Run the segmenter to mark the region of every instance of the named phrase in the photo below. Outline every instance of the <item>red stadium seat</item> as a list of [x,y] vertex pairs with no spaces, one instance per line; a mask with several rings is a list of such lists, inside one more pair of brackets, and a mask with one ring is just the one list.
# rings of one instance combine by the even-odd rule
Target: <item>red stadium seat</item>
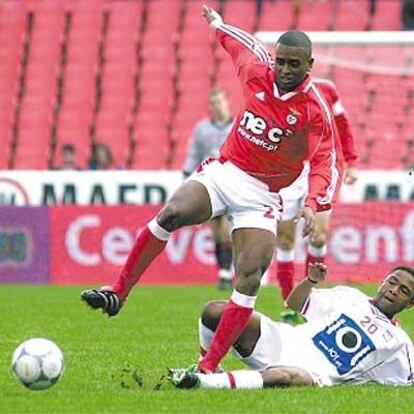
[[240,28],[249,32],[253,31],[256,21],[256,12],[255,8],[256,6],[254,1],[234,0],[227,0],[224,4],[224,8],[223,13],[224,21],[228,24],[236,26]]
[[25,3],[21,1],[11,0],[5,0],[0,3],[0,30],[3,29],[2,31],[7,32],[13,31],[13,29],[20,31],[24,29],[26,21],[26,7]]
[[166,147],[168,140],[167,119],[160,114],[154,114],[153,112],[149,112],[145,113],[139,113],[135,123],[135,134],[137,143],[142,144],[150,145],[158,147]]
[[[211,33],[209,26],[201,17],[202,6],[205,2],[199,0],[195,0],[186,3],[186,11],[184,23],[184,27],[179,40],[179,47],[196,46],[205,51],[209,48],[214,37]],[[216,1],[209,2],[209,6],[218,9],[218,5]]]
[[180,3],[176,0],[172,0],[167,2],[161,1],[152,1],[147,3],[147,24],[143,39],[144,47],[149,46],[154,46],[157,44],[172,44],[175,34],[178,30]]
[[373,17],[371,28],[373,30],[401,30],[402,26],[401,17],[401,3],[397,1],[393,0],[383,0],[381,1],[377,1],[375,5],[375,13]]
[[164,90],[164,98],[170,96],[172,89],[172,78],[173,72],[171,67],[163,66],[159,64],[155,64],[152,62],[144,63],[144,64],[140,73],[140,85],[141,91],[155,91]]
[[186,147],[183,147],[178,150],[173,152],[172,158],[172,162],[170,168],[173,170],[182,170],[187,153],[187,151]]
[[179,52],[179,56],[181,61],[183,65],[188,64],[192,65],[194,68],[199,67],[206,67],[207,70],[209,70],[213,64],[213,50],[210,44],[205,43],[203,47],[191,45],[181,45]]
[[83,15],[95,15],[100,13],[104,10],[105,0],[89,0],[87,1],[77,1],[73,2],[73,4],[71,8],[76,13]]
[[8,114],[8,116],[5,116],[5,113],[1,111],[0,107],[0,146],[2,149],[0,152],[0,169],[6,169],[8,165],[9,158],[10,158],[12,139],[13,138],[12,133],[12,121],[13,119],[12,114]]
[[49,165],[48,166],[49,151],[45,148],[40,149],[28,147],[24,148],[20,146],[14,158],[13,168],[17,170],[43,170],[48,169]]
[[143,1],[116,1],[110,3],[106,5],[110,13],[110,31],[114,32],[117,31],[131,31],[138,32],[141,27],[141,17],[143,10]]
[[336,18],[334,22],[334,30],[366,30],[368,26],[369,18],[369,0],[339,0],[339,7],[334,14]]
[[18,136],[18,144],[15,156],[14,165],[14,169],[46,169],[48,166],[48,159],[50,151],[50,131],[48,125],[37,128],[33,127],[33,128],[21,130]]
[[298,30],[312,31],[316,31],[320,30],[324,31],[328,30],[332,27],[333,7],[333,2],[324,2],[316,1],[314,2],[302,2],[300,5],[300,11],[297,26]]
[[292,29],[294,25],[294,9],[293,2],[282,0],[283,1],[263,0],[260,18],[259,23],[259,30],[266,31],[280,31]]
[[134,158],[131,169],[144,170],[163,170],[168,168],[166,162],[168,155],[169,151],[168,147],[164,146],[161,147],[159,146],[146,145],[146,146],[138,144],[135,150]]
[[210,84],[210,80],[213,74],[212,72],[213,70],[212,65],[204,65],[197,62],[192,62],[190,59],[182,64],[179,74],[179,84],[185,88],[185,83],[195,83],[200,82],[200,85],[198,89],[200,91],[205,87],[209,90]]
[[86,157],[89,156],[90,146],[90,128],[92,124],[92,109],[93,105],[92,102],[85,101],[83,102],[72,102],[65,107],[59,115],[57,127],[58,125],[57,142],[62,145],[68,143],[73,144],[76,148],[78,153],[81,154],[82,159],[86,160]]

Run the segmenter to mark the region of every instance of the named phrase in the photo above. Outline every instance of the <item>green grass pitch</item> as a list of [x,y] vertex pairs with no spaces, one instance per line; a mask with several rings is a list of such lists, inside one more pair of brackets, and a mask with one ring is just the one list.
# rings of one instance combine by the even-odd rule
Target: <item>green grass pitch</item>
[[[79,299],[80,287],[34,286],[12,286],[2,285],[0,289],[0,413],[174,413],[365,413],[414,413],[414,390],[409,388],[395,388],[372,385],[358,386],[346,386],[322,389],[313,388],[240,391],[229,390],[197,391],[175,390],[163,382],[160,390],[153,390],[168,367],[186,366],[196,361],[198,354],[197,320],[204,303],[211,299],[227,298],[229,294],[216,291],[213,287],[200,286],[170,287],[141,287],[135,290],[124,309],[117,317],[110,319],[97,312],[89,310]],[[58,384],[47,391],[30,391],[19,384],[12,374],[10,367],[11,354],[20,342],[31,337],[45,337],[56,341],[65,355],[66,371]],[[281,306],[277,289],[269,287],[261,289],[257,308],[274,318],[278,316]],[[410,335],[414,327],[414,309],[402,315],[401,322]],[[143,381],[143,386],[139,388],[132,379],[130,372],[122,372],[128,368],[137,370]],[[223,362],[226,369],[242,368],[242,364],[230,356]]]

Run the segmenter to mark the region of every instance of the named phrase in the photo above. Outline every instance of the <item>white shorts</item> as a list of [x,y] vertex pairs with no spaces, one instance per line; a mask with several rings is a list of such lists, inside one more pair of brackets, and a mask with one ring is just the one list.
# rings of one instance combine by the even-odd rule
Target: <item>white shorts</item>
[[287,187],[281,189],[279,193],[283,201],[283,212],[282,221],[295,219],[303,205],[308,192],[308,183],[309,167],[309,163],[305,163],[304,167],[300,175],[292,184]]
[[325,376],[312,367],[312,362],[308,356],[310,355],[306,350],[306,346],[302,340],[298,340],[294,327],[286,323],[276,322],[262,314],[258,313],[260,317],[260,325],[261,333],[256,345],[251,355],[244,358],[233,348],[232,351],[237,357],[253,370],[262,372],[271,367],[283,366],[296,367],[307,371],[314,381],[315,385],[322,386],[327,386],[332,385],[331,381]]
[[271,192],[266,184],[243,171],[229,161],[223,161],[216,159],[207,159],[202,164],[200,169],[188,178],[199,182],[208,190],[212,208],[212,218],[224,214],[228,215],[231,231],[241,228],[255,228],[268,230],[276,234],[277,222],[281,219],[282,207],[279,193]]

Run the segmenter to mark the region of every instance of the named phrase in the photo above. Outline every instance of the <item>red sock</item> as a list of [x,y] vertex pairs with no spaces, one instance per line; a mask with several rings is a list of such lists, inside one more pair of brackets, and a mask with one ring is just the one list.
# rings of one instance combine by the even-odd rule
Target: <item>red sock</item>
[[277,278],[280,286],[283,299],[285,300],[293,289],[293,284],[294,274],[295,268],[294,261],[280,261],[280,259],[277,263]]
[[305,272],[305,276],[307,276],[307,275],[309,264],[314,263],[324,263],[325,259],[325,256],[317,257],[309,253],[307,253],[306,260]]
[[[253,312],[253,308],[256,297],[252,297],[238,293],[237,291],[234,291],[231,299],[226,306],[223,312],[210,346],[206,354],[199,363],[199,369],[208,373],[215,372],[220,362],[225,355],[244,330]],[[245,306],[237,304],[232,300],[235,300],[240,303],[243,302],[243,298],[249,298],[244,302]],[[242,300],[238,300],[241,296]]]
[[[169,233],[167,232],[158,225],[154,219],[140,232],[130,252],[118,278],[112,288],[124,301],[130,291],[150,264],[164,249],[168,239]],[[158,233],[159,238],[153,233]]]

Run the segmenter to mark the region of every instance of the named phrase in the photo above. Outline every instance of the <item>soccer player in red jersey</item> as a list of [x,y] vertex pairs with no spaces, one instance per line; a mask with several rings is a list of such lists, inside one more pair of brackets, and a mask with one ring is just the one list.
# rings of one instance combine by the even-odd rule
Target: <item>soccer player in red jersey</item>
[[[283,201],[284,208],[282,220],[278,225],[277,244],[277,275],[283,298],[286,299],[293,287],[295,269],[294,264],[294,250],[296,226],[295,218],[299,213],[307,194],[307,181],[308,166],[305,167],[301,175],[293,184],[279,191]],[[338,94],[335,84],[329,80],[312,78],[314,83],[322,94],[331,109],[340,139],[337,146],[337,151],[341,152],[346,163],[345,176],[344,180],[345,184],[353,184],[357,178],[356,162],[357,158],[354,139],[346,113]],[[309,263],[323,263],[326,255],[326,247],[330,221],[330,211],[316,213],[315,222],[315,230],[309,239],[307,245],[306,270]],[[295,322],[298,317],[298,313],[291,311],[282,312],[282,319],[288,322]]]
[[335,153],[336,130],[327,104],[307,73],[313,64],[310,39],[303,32],[288,32],[281,36],[276,46],[276,62],[275,67],[266,49],[251,35],[236,28],[224,24],[219,14],[207,6],[203,6],[202,14],[214,31],[218,40],[231,56],[244,93],[243,109],[236,118],[232,129],[217,159],[207,159],[191,177],[179,187],[161,211],[140,233],[115,284],[109,288],[84,291],[81,296],[92,308],[99,308],[109,315],[115,315],[147,267],[164,248],[172,231],[184,226],[203,222],[226,213],[231,224],[236,282],[234,291],[224,311],[210,348],[199,364],[199,370],[206,373],[214,372],[220,361],[244,329],[253,311],[261,278],[270,263],[276,242],[276,228],[282,209],[279,190],[291,184],[301,173],[305,160],[310,160],[309,192],[300,215],[305,221],[303,235],[307,235],[314,230],[314,216],[317,211],[330,210],[337,183],[340,181],[341,156]]

